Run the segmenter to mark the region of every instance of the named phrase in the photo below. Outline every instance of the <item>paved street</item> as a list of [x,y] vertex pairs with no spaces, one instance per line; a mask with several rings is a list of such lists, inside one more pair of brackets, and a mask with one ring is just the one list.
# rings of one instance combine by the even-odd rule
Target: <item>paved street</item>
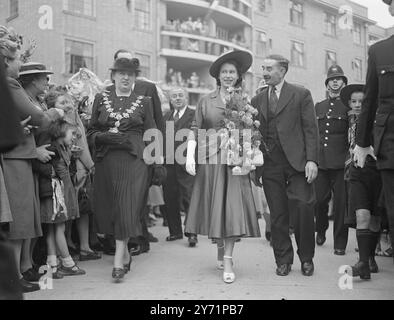
[[[156,227],[152,228],[153,233],[160,239],[159,243],[152,245],[149,253],[135,257],[131,272],[120,285],[111,283],[112,257],[106,256],[100,261],[79,263],[87,272],[87,276],[73,277],[54,281],[54,290],[47,290],[26,295],[26,299],[31,300],[76,299],[74,300],[86,299],[179,300],[217,300],[248,299],[255,300],[266,299],[270,300],[285,299],[372,299],[381,300],[394,298],[394,266],[391,258],[376,258],[382,272],[372,276],[372,280],[367,282],[357,279],[353,280],[353,290],[342,290],[337,286],[341,275],[337,272],[341,265],[352,264],[357,260],[355,234],[354,230],[351,230],[347,256],[342,257],[334,256],[332,252],[332,236],[328,236],[328,242],[322,247],[318,247],[315,259],[315,275],[309,278],[301,275],[299,260],[295,260],[292,271],[288,277],[276,277],[272,249],[264,239],[249,239],[237,244],[234,256],[235,269],[237,280],[233,285],[225,285],[221,279],[221,272],[216,269],[216,249],[207,238],[200,238],[199,246],[193,249],[187,247],[186,240],[170,243],[165,242],[165,238],[168,234],[167,228],[161,227],[161,220]],[[264,223],[260,223],[263,231]]]

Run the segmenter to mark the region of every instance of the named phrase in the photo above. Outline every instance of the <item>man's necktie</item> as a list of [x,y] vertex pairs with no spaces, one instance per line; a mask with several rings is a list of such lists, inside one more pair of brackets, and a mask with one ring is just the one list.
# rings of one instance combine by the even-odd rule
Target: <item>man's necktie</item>
[[179,113],[177,110],[174,116],[174,122],[177,123],[178,122],[180,118],[179,117]]
[[276,92],[276,88],[277,87],[273,86],[270,93],[269,106],[270,110],[272,114],[276,114],[277,109],[278,105],[278,98]]

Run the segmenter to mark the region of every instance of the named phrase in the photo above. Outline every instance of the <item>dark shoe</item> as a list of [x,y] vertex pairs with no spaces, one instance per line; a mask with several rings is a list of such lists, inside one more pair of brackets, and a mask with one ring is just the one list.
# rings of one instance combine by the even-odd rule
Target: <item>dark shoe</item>
[[94,251],[98,252],[102,252],[104,251],[104,247],[103,246],[100,242],[96,242],[96,243],[90,245],[90,249],[91,247]]
[[137,256],[141,254],[141,249],[139,245],[137,244],[131,244],[133,245],[129,245],[129,251],[132,256]]
[[129,264],[124,264],[124,271],[126,275],[131,269],[132,258],[132,254],[130,252],[130,259],[128,263]]
[[114,268],[112,272],[112,278],[117,282],[121,281],[124,278],[125,274],[125,270],[120,268]]
[[356,265],[352,267],[352,276],[355,277],[361,277],[359,278],[363,280],[367,280],[371,279],[371,272],[369,266],[369,264],[359,261]]
[[379,273],[379,269],[375,259],[374,257],[370,257],[369,262],[369,266],[371,274],[372,273]]
[[80,251],[79,261],[86,261],[97,260],[101,259],[101,254],[100,254],[96,252],[92,252],[81,250]]
[[276,274],[279,276],[287,276],[291,271],[291,264],[285,264],[278,266],[278,268],[276,270]]
[[61,275],[66,276],[74,276],[85,275],[86,273],[85,271],[81,269],[75,264],[73,267],[66,267],[62,265],[59,267],[58,271]]
[[149,232],[149,239],[148,237],[149,242],[154,243],[155,243],[159,242],[158,238],[154,237],[152,233]]
[[325,234],[323,234],[317,233],[316,238],[316,243],[318,246],[322,246],[326,241],[326,237]]
[[347,252],[343,249],[334,249],[334,254],[340,256],[344,256],[346,253]]
[[301,267],[302,273],[305,276],[312,276],[314,272],[314,266],[313,261],[308,261],[310,262],[306,262],[302,263]]
[[270,242],[271,240],[271,232],[265,232],[265,234],[266,240]]
[[150,245],[149,241],[145,241],[145,240],[143,241],[139,244],[141,252],[142,253],[146,253],[150,251]]
[[40,286],[37,284],[31,283],[22,278],[19,282],[23,293],[28,293],[38,291],[40,291]]
[[[55,267],[51,267],[51,278],[55,280],[59,280],[64,278],[64,276],[60,273],[59,273],[58,269],[59,267],[57,266]],[[48,273],[48,271],[45,272]]]
[[189,247],[193,247],[191,248],[195,247],[198,242],[197,236],[190,236],[188,239]]
[[183,235],[171,235],[167,237],[166,240],[167,241],[169,242],[183,239]]
[[41,276],[37,271],[32,268],[26,271],[27,272],[22,273],[23,279],[28,282],[38,282],[40,280]]

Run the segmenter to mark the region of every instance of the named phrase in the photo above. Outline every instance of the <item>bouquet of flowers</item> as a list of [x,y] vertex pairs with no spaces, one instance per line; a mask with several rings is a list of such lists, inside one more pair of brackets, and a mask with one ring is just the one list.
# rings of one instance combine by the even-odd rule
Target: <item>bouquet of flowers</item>
[[219,133],[221,140],[220,148],[226,151],[227,157],[227,165],[233,166],[232,171],[233,175],[246,175],[255,170],[257,166],[262,166],[264,162],[263,154],[260,150],[260,146],[262,142],[262,137],[259,130],[260,122],[255,119],[259,111],[250,105],[247,95],[242,93],[242,88],[229,88],[226,98],[226,105],[225,118],[222,123]]
[[90,120],[94,100],[97,93],[102,93],[110,83],[106,83],[101,81],[93,72],[86,68],[81,68],[79,72],[72,76],[68,81],[68,91],[71,96],[80,104],[80,112],[82,120]]

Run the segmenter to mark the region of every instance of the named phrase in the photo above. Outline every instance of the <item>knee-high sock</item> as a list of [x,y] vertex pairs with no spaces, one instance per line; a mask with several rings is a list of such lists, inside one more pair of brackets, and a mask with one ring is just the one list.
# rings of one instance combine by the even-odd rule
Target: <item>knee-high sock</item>
[[372,238],[373,236],[371,231],[367,229],[357,229],[356,232],[357,241],[359,250],[359,257],[360,261],[365,263],[368,264],[370,255]]

